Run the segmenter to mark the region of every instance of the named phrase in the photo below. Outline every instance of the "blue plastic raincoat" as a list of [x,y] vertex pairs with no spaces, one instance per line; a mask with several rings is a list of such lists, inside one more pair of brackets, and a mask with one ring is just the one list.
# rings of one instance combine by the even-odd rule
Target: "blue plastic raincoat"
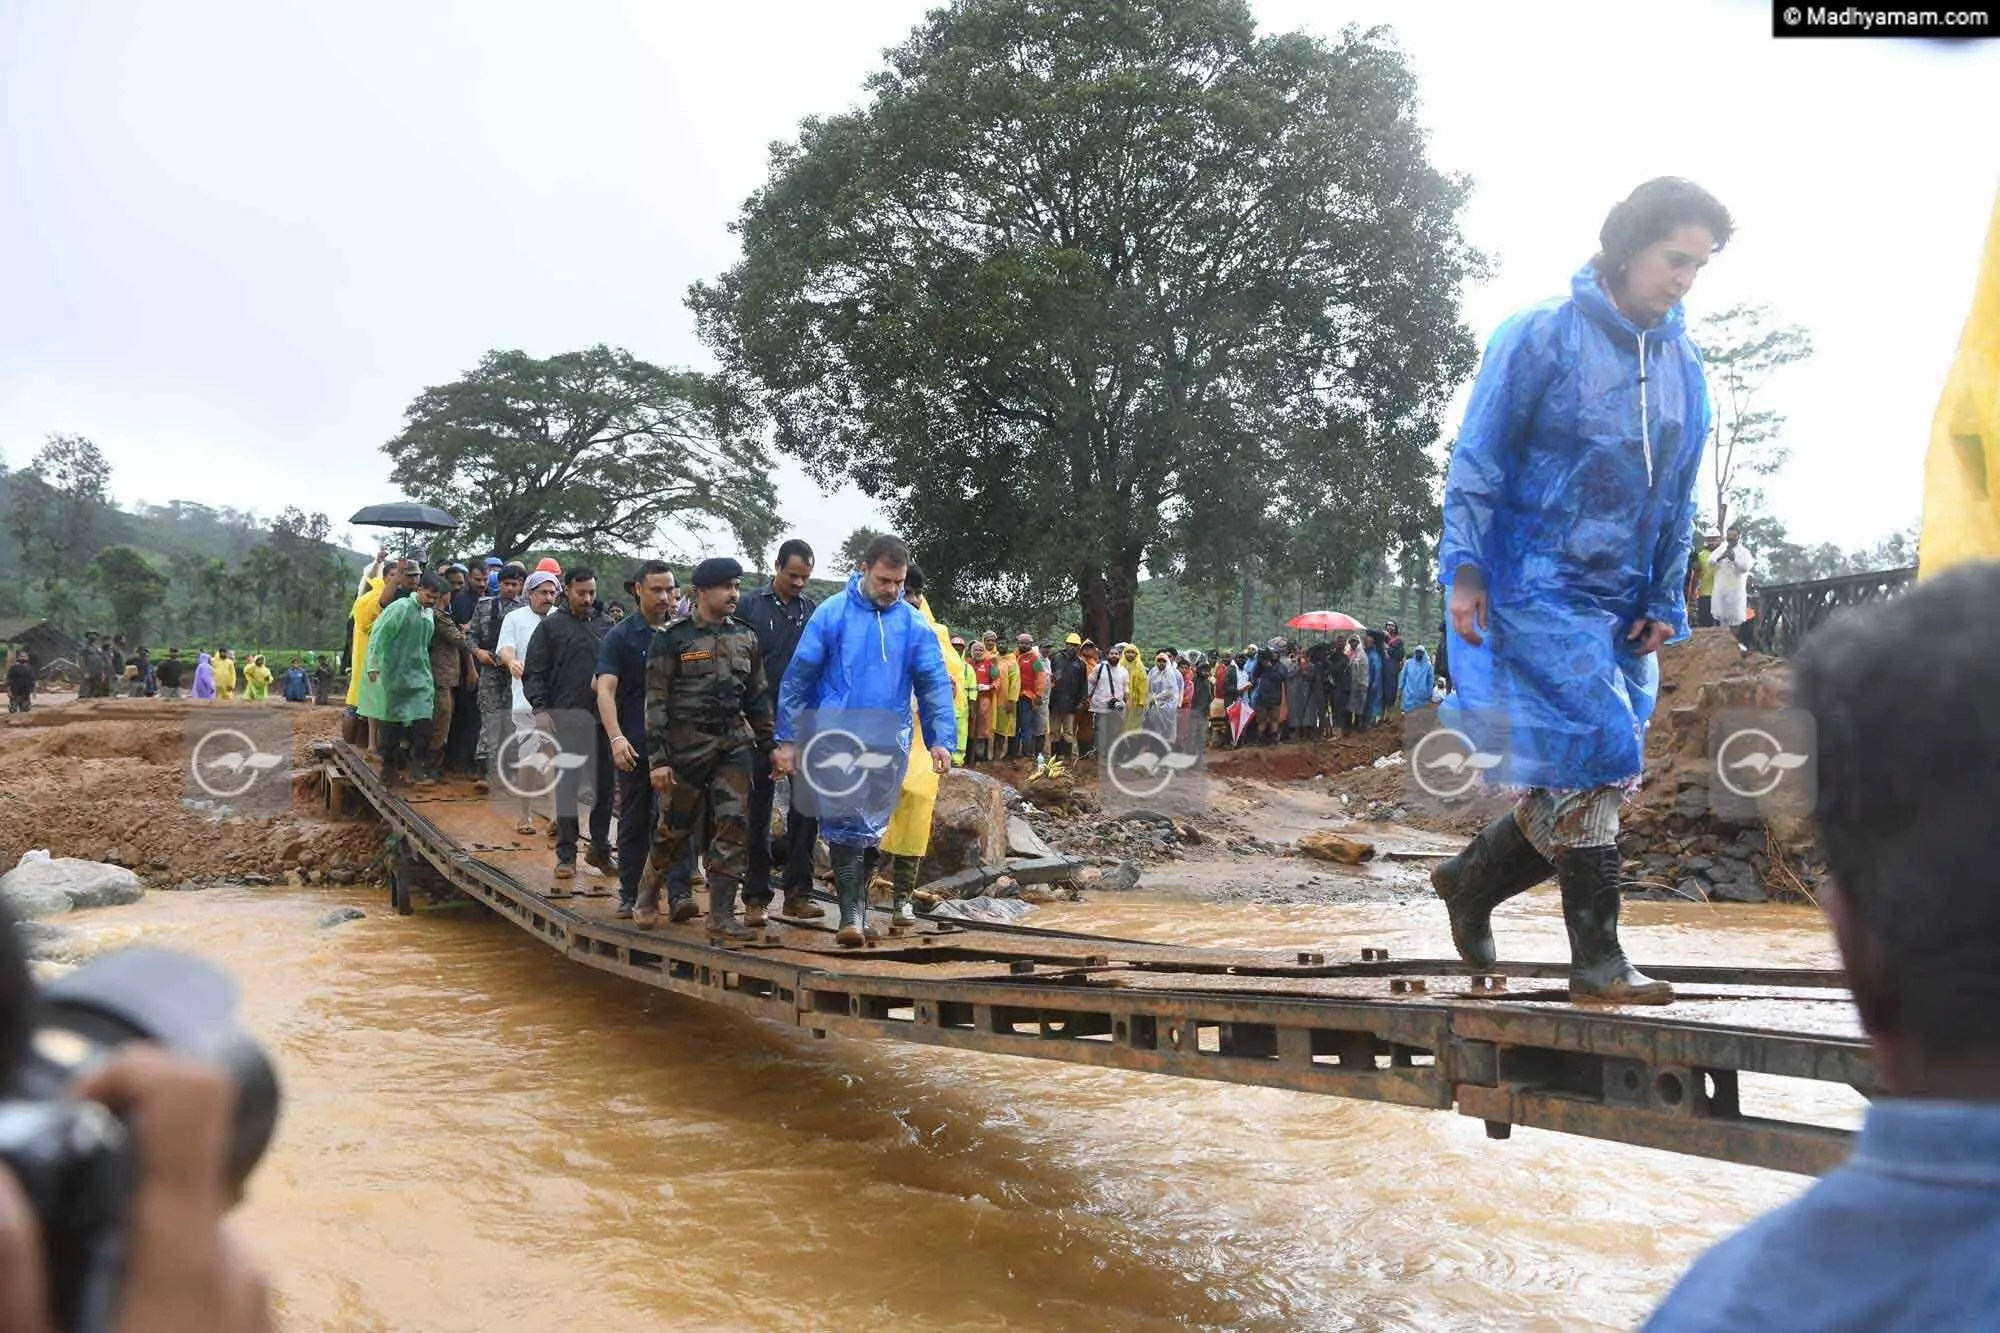
[[1456,693],[1446,701],[1444,718],[1507,761],[1489,776],[1510,786],[1576,790],[1626,783],[1643,772],[1642,734],[1657,699],[1658,660],[1632,653],[1625,634],[1642,617],[1665,623],[1674,642],[1688,637],[1683,587],[1696,511],[1694,488],[1711,415],[1702,368],[1679,308],[1643,332],[1617,311],[1588,264],[1573,278],[1571,297],[1529,309],[1509,319],[1492,338],[1473,388],[1447,477],[1439,570],[1447,590],[1462,565],[1478,567],[1489,591],[1489,627],[1477,648],[1452,631],[1447,644]]
[[[927,745],[954,749],[957,743],[952,682],[937,635],[921,615],[900,598],[888,608],[878,607],[860,591],[861,574],[853,573],[844,591],[819,606],[808,622],[780,686],[775,738],[780,744],[796,741],[803,715],[837,713],[886,717],[896,734],[879,740],[898,757],[897,782],[888,788],[887,806],[860,801],[820,814],[822,834],[830,845],[873,847],[881,842],[900,789],[901,762],[915,738],[911,710],[913,693]],[[867,732],[869,727],[855,722],[855,730]]]
[[1408,713],[1429,703],[1435,680],[1432,666],[1420,646],[1403,666],[1399,686],[1399,699],[1402,710]]

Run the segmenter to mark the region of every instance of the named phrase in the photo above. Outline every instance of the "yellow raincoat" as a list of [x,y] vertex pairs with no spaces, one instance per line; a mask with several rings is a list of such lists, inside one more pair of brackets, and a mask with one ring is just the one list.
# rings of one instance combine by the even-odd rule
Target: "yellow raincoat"
[[1970,312],[1933,424],[1926,463],[1923,524],[1920,539],[1919,578],[1929,578],[1950,567],[1973,560],[2000,558],[2000,197],[1996,199]]
[[246,699],[255,700],[266,699],[269,685],[273,678],[273,673],[263,664],[261,656],[253,659],[243,668]]
[[234,697],[237,678],[237,669],[235,660],[217,654],[212,661],[212,667],[218,700],[230,700]]
[[382,587],[382,578],[376,577],[368,580],[366,588],[356,599],[351,610],[354,627],[353,634],[349,683],[345,701],[349,707],[358,706],[369,640],[374,623],[384,609],[379,600]]
[[1020,674],[1017,654],[1010,646],[1001,651],[995,665],[993,697],[994,702],[993,735],[999,738],[1012,738],[1017,734],[1018,718],[1016,708],[1020,693]]
[[972,701],[977,698],[977,682],[975,668],[946,640],[946,657],[948,669],[954,661],[958,664],[955,671],[954,710],[958,733],[957,747],[954,752],[954,762],[963,765],[970,737],[969,724],[972,712]]
[[[939,781],[922,736],[922,727],[915,728],[900,796],[880,845],[883,854],[920,857],[928,851]],[[949,676],[954,682],[954,712],[962,720],[968,705],[969,668],[950,643],[948,629],[933,619],[927,607],[917,607],[918,613],[937,636]],[[960,725],[961,753],[966,729]]]
[[1144,713],[1149,696],[1149,684],[1146,669],[1137,646],[1127,645],[1121,663],[1127,671],[1126,712],[1128,717],[1136,718]]

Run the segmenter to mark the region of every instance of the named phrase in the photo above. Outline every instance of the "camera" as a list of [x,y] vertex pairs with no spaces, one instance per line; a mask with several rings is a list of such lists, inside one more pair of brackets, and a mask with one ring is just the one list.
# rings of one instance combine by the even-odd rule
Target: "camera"
[[52,1312],[64,1333],[101,1333],[116,1324],[128,1246],[128,1220],[138,1175],[135,1143],[124,1124],[103,1106],[67,1097],[73,1078],[128,1042],[144,1041],[219,1068],[233,1080],[237,1091],[226,1164],[230,1191],[236,1196],[270,1143],[281,1101],[275,1071],[262,1050],[236,1023],[236,985],[226,974],[202,960],[166,950],[137,948],[103,956],[42,988],[29,1014],[9,1016],[14,1024],[30,1023],[25,1040],[6,1043],[24,1049],[0,1103],[0,1159],[18,1179],[41,1225]]

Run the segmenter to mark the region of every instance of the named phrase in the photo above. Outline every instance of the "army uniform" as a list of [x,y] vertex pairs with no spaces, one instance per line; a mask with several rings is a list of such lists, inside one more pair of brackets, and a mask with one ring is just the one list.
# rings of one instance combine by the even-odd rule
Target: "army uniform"
[[674,781],[660,805],[652,846],[635,904],[634,921],[646,926],[657,911],[664,870],[679,863],[686,843],[706,807],[711,930],[742,935],[735,913],[735,896],[747,868],[748,816],[756,753],[773,749],[774,711],[764,673],[759,642],[753,627],[733,616],[714,626],[692,616],[676,619],[659,629],[648,649],[646,675],[646,750],[652,768],[670,767]]

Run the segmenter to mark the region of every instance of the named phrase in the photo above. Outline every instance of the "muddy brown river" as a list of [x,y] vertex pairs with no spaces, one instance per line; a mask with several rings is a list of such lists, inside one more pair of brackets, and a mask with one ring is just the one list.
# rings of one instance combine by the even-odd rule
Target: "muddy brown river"
[[[1572,1329],[1633,1327],[1707,1243],[1805,1187],[1805,1179],[1528,1130],[1489,1143],[1479,1122],[1449,1114],[888,1043],[812,1038],[578,968],[474,905],[397,919],[373,890],[244,889],[150,895],[142,904],[67,919],[90,949],[143,939],[216,958],[241,980],[252,1026],[274,1048],[286,1085],[286,1113],[240,1222],[273,1274],[287,1330],[469,1332],[572,1329]],[[1210,907],[1151,893],[1037,910],[1033,923],[1167,941],[1347,951],[1371,943],[1405,956],[1449,952],[1437,905]],[[1831,940],[1810,910],[1633,904],[1626,942],[1641,961],[1831,966]],[[1564,956],[1554,891],[1544,889],[1498,914],[1503,949],[1522,957]],[[315,919],[342,902],[365,907],[369,918],[321,931]]]

